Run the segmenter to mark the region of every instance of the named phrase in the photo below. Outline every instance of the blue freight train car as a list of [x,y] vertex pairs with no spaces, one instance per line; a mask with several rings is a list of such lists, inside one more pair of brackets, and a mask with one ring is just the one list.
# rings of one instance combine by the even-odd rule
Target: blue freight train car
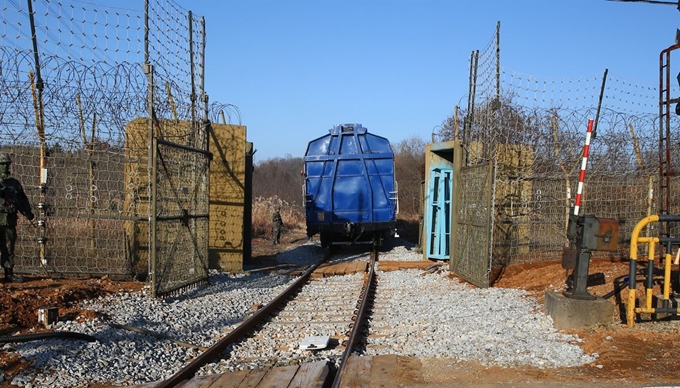
[[382,245],[385,239],[396,234],[396,216],[398,212],[397,184],[395,179],[394,156],[390,143],[386,138],[369,133],[361,124],[334,125],[326,135],[309,142],[304,159],[304,175],[305,179],[304,196],[306,215],[307,233],[309,237],[319,234],[322,246],[357,243],[371,243],[377,246]]

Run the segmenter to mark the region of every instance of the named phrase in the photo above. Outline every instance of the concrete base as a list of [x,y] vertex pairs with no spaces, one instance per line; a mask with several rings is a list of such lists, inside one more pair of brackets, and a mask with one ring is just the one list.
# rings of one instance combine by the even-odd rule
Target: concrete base
[[613,323],[615,305],[607,300],[600,298],[592,300],[584,300],[568,298],[559,293],[548,291],[545,295],[545,302],[544,309],[546,314],[551,316],[557,329],[579,329],[600,326],[605,326]]

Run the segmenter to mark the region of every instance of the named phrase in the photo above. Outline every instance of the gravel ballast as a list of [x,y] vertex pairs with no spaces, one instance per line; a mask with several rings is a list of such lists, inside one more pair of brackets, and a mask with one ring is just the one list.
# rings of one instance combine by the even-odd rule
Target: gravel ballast
[[[11,379],[11,384],[22,387],[86,387],[99,382],[122,386],[146,383],[166,379],[181,369],[187,361],[196,357],[200,350],[152,336],[111,327],[108,322],[145,329],[200,347],[209,347],[219,340],[227,330],[249,316],[253,305],[265,304],[296,280],[283,272],[267,272],[232,275],[211,272],[209,285],[200,287],[183,295],[163,300],[153,299],[146,293],[123,293],[83,303],[83,308],[103,312],[102,317],[91,320],[58,322],[55,329],[86,334],[96,338],[97,342],[58,340],[46,340],[2,345],[4,352],[16,352],[32,366]],[[576,366],[596,361],[597,354],[584,354],[578,344],[579,338],[558,332],[554,327],[551,318],[540,311],[540,306],[522,290],[493,288],[478,289],[449,276],[446,265],[434,273],[417,270],[381,272],[378,265],[379,283],[376,298],[383,307],[370,324],[370,334],[381,334],[374,338],[369,336],[365,355],[392,354],[419,357],[445,357],[460,361],[476,361],[486,365],[515,366],[528,365],[546,368]],[[319,259],[322,249],[311,242],[277,256],[277,261],[299,265],[311,264]],[[379,260],[422,260],[422,255],[405,242],[399,242],[387,252],[381,252]],[[344,259],[361,258],[361,254],[348,254]]]

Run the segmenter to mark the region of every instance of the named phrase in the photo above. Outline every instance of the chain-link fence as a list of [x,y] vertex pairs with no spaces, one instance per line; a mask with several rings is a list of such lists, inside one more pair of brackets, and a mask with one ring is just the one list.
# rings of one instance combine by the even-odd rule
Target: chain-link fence
[[[149,245],[176,244],[174,231],[150,233],[147,225],[154,215],[149,210],[151,195],[152,138],[200,151],[191,158],[181,153],[167,153],[166,158],[180,158],[182,167],[196,181],[188,181],[186,185],[206,180],[207,170],[202,150],[207,150],[210,107],[204,85],[205,22],[171,1],[148,0],[140,3],[140,10],[77,1],[27,0],[25,6],[14,0],[0,0],[3,4],[0,55],[0,150],[9,152],[13,159],[12,174],[23,183],[33,207],[38,209],[35,226],[22,219],[19,226],[17,272],[47,272],[51,275],[74,276],[92,275],[145,276],[149,274]],[[207,196],[197,196],[199,203],[191,211],[207,206]],[[192,262],[194,257],[172,257]]]
[[[525,261],[560,260],[563,246],[568,243],[566,232],[569,214],[573,209],[578,187],[588,120],[595,119],[596,129],[591,144],[585,177],[580,214],[588,214],[620,220],[619,251],[615,256],[626,256],[633,227],[645,216],[659,212],[659,163],[665,160],[660,151],[659,119],[660,115],[659,88],[655,86],[641,86],[622,80],[604,69],[601,76],[555,79],[543,79],[509,70],[501,66],[500,26],[484,50],[471,52],[470,61],[470,84],[467,107],[462,109],[462,126],[452,117],[439,135],[444,140],[455,138],[463,140],[467,166],[491,162],[496,165],[494,181],[492,238],[493,262],[500,265]],[[678,175],[672,173],[680,163],[679,147],[680,129],[677,116],[670,117],[670,193],[680,186]],[[670,209],[663,209],[673,215],[680,211],[680,202],[671,197]],[[679,96],[678,85],[668,85],[672,96]],[[596,253],[593,257],[602,257],[603,253]],[[659,233],[652,229],[645,233]]]
[[458,181],[461,187],[457,190],[458,213],[457,218],[457,234],[454,238],[455,243],[453,257],[451,261],[451,270],[479,287],[488,287],[490,274],[489,269],[492,258],[491,241],[492,235],[489,231],[489,224],[492,220],[492,198],[491,193],[493,189],[492,183],[493,165],[488,163],[462,168]]

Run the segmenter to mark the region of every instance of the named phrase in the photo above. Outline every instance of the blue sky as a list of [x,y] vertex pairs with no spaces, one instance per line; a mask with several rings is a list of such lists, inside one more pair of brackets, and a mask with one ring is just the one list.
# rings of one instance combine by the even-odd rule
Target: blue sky
[[211,101],[233,104],[240,110],[242,124],[248,127],[248,140],[255,144],[255,163],[277,157],[303,157],[308,141],[324,135],[333,124],[357,122],[394,143],[414,137],[429,139],[433,129],[453,113],[454,106],[467,100],[470,51],[483,49],[493,37],[497,22],[501,22],[501,63],[505,69],[542,77],[601,76],[605,68],[618,78],[653,87],[658,85],[660,51],[674,43],[676,28],[680,28],[680,13],[675,6],[593,0],[256,0],[200,1],[175,0],[183,7],[205,17],[207,34],[206,63],[206,89]]

